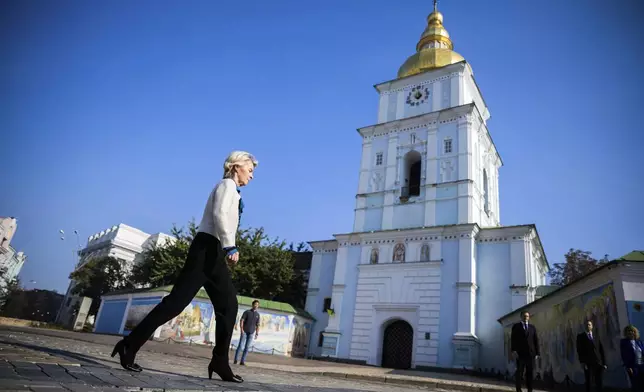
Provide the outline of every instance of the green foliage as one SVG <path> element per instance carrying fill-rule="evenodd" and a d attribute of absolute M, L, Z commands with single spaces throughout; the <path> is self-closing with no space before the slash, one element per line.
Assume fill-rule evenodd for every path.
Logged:
<path fill-rule="evenodd" d="M 602 259 L 598 260 L 592 257 L 590 252 L 571 248 L 565 255 L 565 262 L 555 264 L 549 273 L 549 276 L 553 285 L 566 285 L 588 274 L 602 265 L 608 262 L 608 255 L 604 255 Z"/>
<path fill-rule="evenodd" d="M 171 233 L 176 240 L 167 242 L 159 245 L 154 245 L 148 250 L 144 252 L 142 261 L 135 265 L 130 279 L 135 284 L 144 287 L 159 287 L 173 284 L 185 262 L 190 245 L 197 232 L 197 227 L 193 219 L 188 225 L 188 229 L 179 228 L 174 224 Z"/>
<path fill-rule="evenodd" d="M 241 260 L 231 270 L 233 279 L 238 291 L 242 295 L 259 298 L 273 300 L 288 288 L 294 276 L 293 268 L 294 264 L 293 252 L 286 246 L 286 242 L 278 239 L 270 239 L 265 233 L 263 228 L 240 230 L 237 235 L 237 244 Z"/>
<path fill-rule="evenodd" d="M 20 281 L 17 277 L 12 279 L 7 276 L 7 268 L 3 266 L 0 270 L 0 312 L 4 312 L 5 309 L 10 299 L 22 290 L 21 286 Z"/>
<path fill-rule="evenodd" d="M 235 265 L 230 267 L 232 278 L 240 295 L 272 300 L 281 300 L 292 303 L 294 298 L 305 298 L 305 283 L 301 274 L 295 274 L 293 268 L 294 262 L 293 245 L 287 246 L 286 242 L 278 239 L 270 239 L 265 233 L 263 228 L 242 230 L 238 231 L 236 241 L 240 257 L 239 262 Z M 152 248 L 144 253 L 142 261 L 134 267 L 131 280 L 135 284 L 145 287 L 157 287 L 173 284 L 185 262 L 190 245 L 197 232 L 196 222 L 190 221 L 187 230 L 173 226 L 172 233 L 176 240 Z M 306 244 L 298 244 L 297 249 L 306 249 Z"/>
<path fill-rule="evenodd" d="M 112 257 L 97 257 L 89 260 L 70 274 L 69 278 L 75 281 L 76 283 L 72 290 L 72 294 L 80 296 L 93 298 L 93 302 L 89 312 L 90 315 L 96 315 L 100 302 L 100 297 L 105 294 L 120 289 L 131 288 L 132 286 L 125 276 L 127 272 L 124 265 L 117 259 Z"/>

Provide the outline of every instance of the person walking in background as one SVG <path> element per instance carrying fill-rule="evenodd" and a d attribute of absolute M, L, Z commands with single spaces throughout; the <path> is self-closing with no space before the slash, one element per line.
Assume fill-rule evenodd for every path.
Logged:
<path fill-rule="evenodd" d="M 620 349 L 621 357 L 631 383 L 632 392 L 640 392 L 644 391 L 644 358 L 643 354 L 644 350 L 644 344 L 640 339 L 640 335 L 638 329 L 632 325 L 628 325 L 624 329 L 623 333 L 624 337 L 620 342 Z"/>
<path fill-rule="evenodd" d="M 259 307 L 259 301 L 255 299 L 252 303 L 252 308 L 245 311 L 240 319 L 240 329 L 241 333 L 239 343 L 234 356 L 234 364 L 237 364 L 240 351 L 242 346 L 244 347 L 241 359 L 240 365 L 244 366 L 249 347 L 250 347 L 254 339 L 258 338 L 260 323 L 260 315 L 257 310 Z"/>
<path fill-rule="evenodd" d="M 603 384 L 603 372 L 607 367 L 605 357 L 604 348 L 598 336 L 593 333 L 593 324 L 589 319 L 586 323 L 585 331 L 577 335 L 576 344 L 578 358 L 583 367 L 585 376 L 586 391 L 590 392 L 591 388 L 591 383 L 594 383 L 597 392 L 601 392 Z"/>
<path fill-rule="evenodd" d="M 237 295 L 227 263 L 233 265 L 237 263 L 240 257 L 235 242 L 237 230 L 244 205 L 241 199 L 239 188 L 247 185 L 254 177 L 254 170 L 258 163 L 251 154 L 241 151 L 234 151 L 225 159 L 223 179 L 217 184 L 209 195 L 197 233 L 190 246 L 186 261 L 170 293 L 132 330 L 130 334 L 116 344 L 112 353 L 112 358 L 118 353 L 121 366 L 130 371 L 141 372 L 142 368 L 134 362 L 136 354 L 158 327 L 177 316 L 190 303 L 201 287 L 204 287 L 212 303 L 216 317 L 215 345 L 208 368 L 208 374 L 211 379 L 213 372 L 219 375 L 223 381 L 242 382 L 242 378 L 232 372 L 229 363 L 229 348 L 238 309 Z"/>
<path fill-rule="evenodd" d="M 540 356 L 538 336 L 536 328 L 529 323 L 530 316 L 529 312 L 521 312 L 521 322 L 517 323 L 512 327 L 511 336 L 511 348 L 512 354 L 516 361 L 517 369 L 515 375 L 516 391 L 521 392 L 521 385 L 522 377 L 525 371 L 526 383 L 528 392 L 532 392 L 532 386 L 535 360 Z"/>

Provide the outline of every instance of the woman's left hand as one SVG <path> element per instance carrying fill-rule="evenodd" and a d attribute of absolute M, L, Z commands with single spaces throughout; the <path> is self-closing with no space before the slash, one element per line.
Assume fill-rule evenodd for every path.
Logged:
<path fill-rule="evenodd" d="M 234 265 L 238 262 L 239 258 L 239 252 L 235 252 L 232 254 L 227 256 L 227 260 L 230 265 Z"/>

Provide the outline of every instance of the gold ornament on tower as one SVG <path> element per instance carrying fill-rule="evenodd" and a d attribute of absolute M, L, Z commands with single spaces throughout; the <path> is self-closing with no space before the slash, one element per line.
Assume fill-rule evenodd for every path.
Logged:
<path fill-rule="evenodd" d="M 408 58 L 398 71 L 398 78 L 401 78 L 421 73 L 425 71 L 442 67 L 464 61 L 464 58 L 459 54 L 453 51 L 453 44 L 447 31 L 443 25 L 443 16 L 437 9 L 437 1 L 435 0 L 433 12 L 427 18 L 428 25 L 421 36 L 416 48 L 417 52 Z"/>

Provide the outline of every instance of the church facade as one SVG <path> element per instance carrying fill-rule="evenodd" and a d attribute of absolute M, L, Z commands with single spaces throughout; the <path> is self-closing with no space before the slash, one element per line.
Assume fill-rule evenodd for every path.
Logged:
<path fill-rule="evenodd" d="M 503 329 L 496 319 L 534 300 L 536 287 L 544 284 L 549 267 L 535 225 L 505 226 L 500 225 L 499 171 L 503 163 L 486 126 L 490 114 L 474 78 L 471 66 L 456 52 L 443 23 L 443 15 L 435 9 L 427 18 L 428 24 L 418 43 L 416 52 L 399 69 L 398 78 L 375 86 L 379 96 L 378 123 L 358 129 L 363 142 L 353 232 L 335 235 L 330 240 L 309 242 L 313 249 L 306 308 L 317 320 L 312 331 L 309 354 L 348 359 L 373 365 L 394 368 L 449 367 L 505 369 Z"/>

